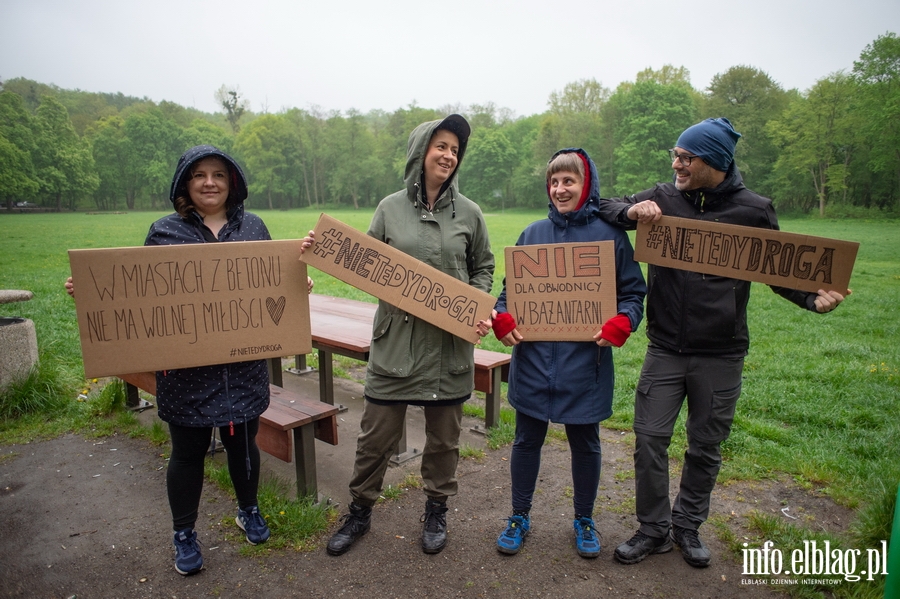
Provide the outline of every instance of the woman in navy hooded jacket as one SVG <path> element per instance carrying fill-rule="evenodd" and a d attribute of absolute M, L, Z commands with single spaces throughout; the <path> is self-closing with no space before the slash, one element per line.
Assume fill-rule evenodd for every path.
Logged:
<path fill-rule="evenodd" d="M 202 491 L 205 453 L 209 449 L 213 427 L 219 428 L 239 506 L 236 522 L 245 532 L 251 544 L 266 542 L 270 533 L 256 505 L 261 456 L 255 440 L 261 414 L 268 408 L 269 379 L 265 360 L 250 361 L 156 372 L 158 416 L 169 424 L 172 447 L 167 473 L 167 491 L 172 512 L 176 558 L 175 569 L 182 574 L 190 574 L 202 569 L 202 559 L 194 530 Z M 144 245 L 166 245 L 225 242 L 272 239 L 260 217 L 244 211 L 243 203 L 248 194 L 245 175 L 233 159 L 213 146 L 206 145 L 192 148 L 183 154 L 178 163 L 169 194 L 177 213 L 162 218 L 151 225 Z"/>
<path fill-rule="evenodd" d="M 614 380 L 612 346 L 620 347 L 642 320 L 646 285 L 639 266 L 633 259 L 633 250 L 627 235 L 598 218 L 599 180 L 595 165 L 583 149 L 563 149 L 552 157 L 547 168 L 547 189 L 550 200 L 548 219 L 532 223 L 521 234 L 516 245 L 524 245 L 613 240 L 615 245 L 617 315 L 606 322 L 594 337 L 597 342 L 529 342 L 516 330 L 513 317 L 507 313 L 505 285 L 496 305 L 493 326 L 496 336 L 507 346 L 514 346 L 509 379 L 508 400 L 516 410 L 516 434 L 511 456 L 512 502 L 513 513 L 497 542 L 498 551 L 508 554 L 517 554 L 531 526 L 530 511 L 540 465 L 540 457 L 549 422 L 564 423 L 570 447 L 574 494 L 574 528 L 578 555 L 588 558 L 598 557 L 601 546 L 592 518 L 601 468 L 599 422 L 611 417 Z"/>
<path fill-rule="evenodd" d="M 263 359 L 243 362 L 161 371 L 156 372 L 158 416 L 169 425 L 172 449 L 167 472 L 167 491 L 173 520 L 176 571 L 184 575 L 201 571 L 203 563 L 194 529 L 202 491 L 205 455 L 209 447 L 214 426 L 219 428 L 239 506 L 236 522 L 252 545 L 265 542 L 271 534 L 258 509 L 257 496 L 261 456 L 255 440 L 261 415 L 269 405 L 269 381 L 267 365 Z M 248 197 L 247 182 L 242 170 L 230 156 L 210 145 L 200 145 L 187 150 L 179 159 L 170 189 L 170 197 L 176 212 L 152 223 L 145 242 L 146 246 L 262 240 L 271 240 L 269 232 L 260 217 L 244 211 L 243 201 Z M 68 293 L 74 296 L 72 277 L 65 283 Z"/>
<path fill-rule="evenodd" d="M 167 490 L 173 521 L 176 571 L 184 575 L 196 573 L 204 566 L 194 530 L 202 491 L 205 455 L 210 445 L 213 427 L 219 428 L 239 506 L 236 522 L 246 533 L 247 539 L 252 544 L 266 542 L 270 533 L 256 505 L 261 455 L 255 441 L 261 414 L 267 409 L 269 401 L 269 379 L 266 361 L 257 360 L 156 372 L 158 416 L 169 425 L 172 447 L 167 473 Z M 177 213 L 162 218 L 151 225 L 144 245 L 171 245 L 272 239 L 260 217 L 244 211 L 243 203 L 248 194 L 246 178 L 234 159 L 212 146 L 205 145 L 192 148 L 180 156 L 169 194 Z M 70 278 L 66 288 L 75 295 Z"/>

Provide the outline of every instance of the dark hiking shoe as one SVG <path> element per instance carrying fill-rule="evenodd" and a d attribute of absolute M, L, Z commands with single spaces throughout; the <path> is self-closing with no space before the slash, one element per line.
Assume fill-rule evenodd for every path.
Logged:
<path fill-rule="evenodd" d="M 246 539 L 250 544 L 255 545 L 263 543 L 269 539 L 270 535 L 270 531 L 264 519 L 260 513 L 257 506 L 252 506 L 245 510 L 239 509 L 235 522 L 246 534 Z"/>
<path fill-rule="evenodd" d="M 425 553 L 432 554 L 438 553 L 445 547 L 447 540 L 446 514 L 447 510 L 446 502 L 442 502 L 434 499 L 428 499 L 426 503 L 425 511 L 420 521 L 424 523 L 422 535 L 422 548 Z"/>
<path fill-rule="evenodd" d="M 654 554 L 665 553 L 671 550 L 673 546 L 668 536 L 659 538 L 651 537 L 638 530 L 632 538 L 618 546 L 614 553 L 616 559 L 621 563 L 630 565 L 635 564 L 641 561 L 649 555 Z"/>
<path fill-rule="evenodd" d="M 683 555 L 685 561 L 691 566 L 700 568 L 709 566 L 711 558 L 711 554 L 708 548 L 700 539 L 696 530 L 673 526 L 670 534 L 671 538 L 679 547 Z"/>
<path fill-rule="evenodd" d="M 350 549 L 354 542 L 364 535 L 370 529 L 371 519 L 371 507 L 366 507 L 351 503 L 349 507 L 349 513 L 345 514 L 341 519 L 344 523 L 342 527 L 332 536 L 327 545 L 326 550 L 328 554 L 336 556 L 341 555 Z"/>
<path fill-rule="evenodd" d="M 199 542 L 195 531 L 189 528 L 175 532 L 173 540 L 176 552 L 175 561 L 175 568 L 178 573 L 184 575 L 189 575 L 199 572 L 203 567 L 203 561 L 199 546 Z"/>

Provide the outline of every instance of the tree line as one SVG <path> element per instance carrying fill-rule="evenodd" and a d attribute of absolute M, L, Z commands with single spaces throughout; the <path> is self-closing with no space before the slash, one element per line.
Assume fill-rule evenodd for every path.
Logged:
<path fill-rule="evenodd" d="M 211 114 L 164 101 L 63 89 L 22 78 L 4 81 L 0 93 L 0 203 L 26 201 L 57 210 L 168 209 L 168 187 L 178 156 L 189 147 L 203 143 L 213 144 L 234 155 L 248 172 L 251 208 L 286 209 L 310 206 L 370 207 L 401 186 L 409 132 L 418 124 L 456 111 L 469 118 L 473 131 L 460 173 L 461 190 L 488 210 L 546 206 L 543 172 L 548 157 L 562 147 L 584 147 L 595 160 L 601 176 L 601 194 L 608 197 L 636 192 L 673 177 L 667 151 L 685 128 L 707 117 L 727 116 L 742 135 L 735 158 L 748 187 L 773 199 L 780 210 L 819 214 L 877 210 L 900 211 L 900 38 L 890 31 L 866 46 L 850 70 L 826 75 L 806 91 L 786 90 L 760 69 L 738 65 L 714 76 L 705 90 L 693 89 L 687 68 L 667 65 L 658 70 L 646 69 L 612 91 L 593 79 L 573 82 L 549 95 L 547 112 L 522 118 L 494 104 L 426 108 L 413 105 L 390 112 L 327 111 L 319 107 L 254 113 L 238 87 L 222 87 L 214 94 L 223 111 Z"/>

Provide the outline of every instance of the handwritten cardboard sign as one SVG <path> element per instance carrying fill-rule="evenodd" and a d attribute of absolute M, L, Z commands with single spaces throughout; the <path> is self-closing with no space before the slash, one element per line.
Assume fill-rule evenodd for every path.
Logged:
<path fill-rule="evenodd" d="M 495 298 L 424 263 L 323 213 L 315 226 L 316 244 L 301 257 L 304 262 L 316 268 L 467 341 L 474 343 L 480 339 L 475 332 L 476 322 L 490 318 Z"/>
<path fill-rule="evenodd" d="M 635 260 L 656 265 L 762 283 L 811 292 L 821 289 L 837 291 L 845 295 L 860 243 L 766 229 L 671 217 L 663 217 L 655 223 L 638 225 L 635 247 Z"/>
<path fill-rule="evenodd" d="M 526 341 L 590 341 L 606 320 L 616 315 L 617 311 L 614 241 L 515 246 L 505 248 L 507 309 L 516 320 L 518 330 Z"/>
<path fill-rule="evenodd" d="M 310 353 L 311 344 L 306 266 L 299 262 L 300 240 L 291 240 L 74 250 L 68 251 L 76 295 L 76 307 L 86 377 L 93 377 L 207 365 Z"/>

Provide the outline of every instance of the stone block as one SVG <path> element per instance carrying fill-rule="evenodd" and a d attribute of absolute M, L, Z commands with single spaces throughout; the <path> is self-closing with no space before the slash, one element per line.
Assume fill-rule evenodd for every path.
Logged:
<path fill-rule="evenodd" d="M 33 320 L 15 317 L 1 317 L 0 322 L 0 389 L 4 389 L 13 382 L 27 377 L 32 369 L 38 362 L 38 350 L 35 326 Z"/>

